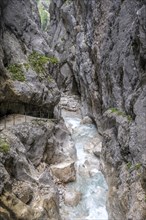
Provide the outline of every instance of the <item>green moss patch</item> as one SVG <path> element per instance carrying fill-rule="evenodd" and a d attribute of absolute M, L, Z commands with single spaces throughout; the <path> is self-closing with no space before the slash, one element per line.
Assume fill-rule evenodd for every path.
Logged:
<path fill-rule="evenodd" d="M 10 145 L 5 138 L 0 138 L 0 152 L 5 153 L 5 154 L 9 152 L 10 150 Z"/>
<path fill-rule="evenodd" d="M 55 57 L 49 57 L 39 53 L 35 51 L 28 56 L 28 61 L 29 62 L 25 63 L 12 64 L 7 67 L 7 69 L 9 72 L 12 80 L 15 80 L 23 82 L 26 80 L 24 73 L 25 69 L 27 71 L 31 68 L 39 75 L 40 79 L 48 79 L 49 82 L 52 81 L 51 76 L 47 76 L 49 75 L 47 72 L 47 67 L 46 65 L 50 63 L 52 64 L 56 64 L 58 63 L 58 59 Z"/>
<path fill-rule="evenodd" d="M 132 163 L 130 162 L 129 161 L 126 165 L 128 170 L 129 169 L 132 167 Z"/>
<path fill-rule="evenodd" d="M 142 164 L 141 163 L 137 163 L 136 165 L 135 163 L 135 169 L 138 170 L 142 167 Z"/>
<path fill-rule="evenodd" d="M 132 120 L 132 117 L 131 116 L 126 114 L 126 113 L 119 110 L 115 108 L 110 108 L 109 110 L 113 113 L 118 114 L 116 115 L 126 117 L 129 122 L 133 121 Z"/>
<path fill-rule="evenodd" d="M 9 68 L 7 68 L 11 75 L 12 80 L 14 80 L 21 81 L 21 82 L 25 81 L 25 77 L 23 72 L 23 68 L 22 64 L 12 64 L 7 67 Z"/>
<path fill-rule="evenodd" d="M 126 165 L 128 170 L 132 171 L 137 170 L 138 171 L 142 166 L 142 164 L 141 163 L 137 163 L 132 165 L 131 161 L 130 163 L 129 161 Z"/>
<path fill-rule="evenodd" d="M 57 58 L 53 57 L 49 57 L 41 54 L 35 51 L 29 55 L 28 60 L 30 65 L 35 72 L 42 78 L 44 78 L 48 76 L 48 74 L 46 72 L 46 64 L 50 63 L 55 64 L 59 63 L 58 62 Z"/>
<path fill-rule="evenodd" d="M 23 65 L 27 72 L 29 70 L 30 66 L 30 64 L 28 63 L 23 63 Z"/>

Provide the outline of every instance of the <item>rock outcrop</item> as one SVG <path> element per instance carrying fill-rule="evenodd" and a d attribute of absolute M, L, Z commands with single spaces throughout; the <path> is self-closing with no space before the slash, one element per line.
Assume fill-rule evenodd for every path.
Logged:
<path fill-rule="evenodd" d="M 17 0 L 9 1 L 10 0 L 0 1 L 0 116 L 9 115 L 6 127 L 1 120 L 0 147 L 0 219 L 26 219 L 30 220 L 53 219 L 60 220 L 59 209 L 59 194 L 53 178 L 50 171 L 49 165 L 52 164 L 62 163 L 66 160 L 75 160 L 76 156 L 76 152 L 70 135 L 63 121 L 56 120 L 52 122 L 46 119 L 54 117 L 54 108 L 58 103 L 60 99 L 60 93 L 56 84 L 50 73 L 54 67 L 57 68 L 59 60 L 53 54 L 48 44 L 46 35 L 42 32 L 40 19 L 36 2 L 30 0 L 21 1 Z M 73 174 L 75 180 L 75 169 Z M 12 118 L 15 117 L 15 124 Z M 18 115 L 10 115 L 15 113 Z M 34 116 L 39 118 L 31 117 L 29 116 Z"/>
<path fill-rule="evenodd" d="M 1 71 L 0 80 L 0 116 L 7 114 L 14 113 L 22 113 L 27 112 L 27 114 L 33 115 L 33 112 L 41 109 L 44 115 L 49 111 L 51 118 L 53 114 L 54 106 L 58 103 L 60 96 L 58 89 L 55 82 L 50 75 L 49 70 L 49 65 L 54 65 L 58 62 L 56 57 L 55 59 L 48 45 L 47 41 L 45 37 L 41 31 L 41 27 L 40 20 L 38 14 L 37 4 L 33 1 L 18 1 L 16 0 L 12 1 L 6 0 L 8 1 L 2 1 L 0 7 L 0 73 Z M 36 115 L 38 116 L 38 112 Z"/>
<path fill-rule="evenodd" d="M 60 220 L 59 209 L 59 196 L 57 187 L 55 185 L 49 165 L 55 163 L 64 162 L 65 159 L 69 161 L 75 159 L 75 154 L 74 147 L 72 144 L 72 151 L 70 151 L 71 147 L 68 146 L 69 140 L 64 146 L 68 150 L 66 154 L 60 151 L 62 148 L 61 140 L 63 135 L 64 140 L 68 140 L 70 136 L 66 128 L 66 135 L 65 132 L 65 125 L 63 130 L 58 122 L 57 125 L 49 120 L 41 120 L 32 117 L 32 121 L 19 124 L 8 129 L 3 130 L 0 135 L 0 203 L 1 207 L 0 212 L 0 218 L 9 219 L 29 219 L 34 220 L 45 219 Z M 64 179 L 71 180 L 75 179 L 75 169 L 68 178 L 68 173 L 64 173 Z M 60 133 L 60 137 L 56 132 L 56 129 Z M 67 171 L 72 170 L 68 167 Z"/>
<path fill-rule="evenodd" d="M 49 33 L 53 36 L 50 39 L 50 45 L 62 62 L 60 68 L 54 70 L 54 77 L 62 91 L 69 93 L 75 93 L 80 94 L 81 98 L 83 115 L 88 115 L 96 122 L 99 131 L 103 137 L 103 144 L 101 160 L 104 172 L 109 188 L 109 192 L 107 206 L 110 220 L 121 220 L 125 219 L 130 220 L 142 220 L 146 219 L 146 205 L 145 201 L 146 189 L 145 179 L 146 165 L 146 86 L 146 28 L 145 24 L 146 16 L 146 6 L 144 0 L 140 1 L 134 0 L 133 1 L 125 0 L 113 1 L 115 0 L 97 1 L 93 0 L 89 1 L 85 0 L 79 1 L 61 1 L 52 0 L 50 7 L 51 23 L 50 25 L 51 29 Z"/>

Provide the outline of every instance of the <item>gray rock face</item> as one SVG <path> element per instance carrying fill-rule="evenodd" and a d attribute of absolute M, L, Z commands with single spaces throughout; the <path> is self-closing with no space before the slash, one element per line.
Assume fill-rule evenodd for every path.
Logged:
<path fill-rule="evenodd" d="M 46 112 L 47 110 L 53 113 L 54 106 L 58 103 L 60 96 L 57 86 L 55 82 L 51 77 L 49 71 L 48 66 L 45 67 L 46 77 L 42 77 L 39 75 L 43 73 L 38 72 L 34 66 L 30 65 L 29 56 L 33 54 L 35 50 L 37 53 L 46 55 L 50 57 L 53 56 L 49 47 L 46 39 L 42 32 L 41 33 L 40 20 L 38 14 L 37 4 L 33 1 L 21 1 L 15 0 L 13 1 L 2 1 L 0 8 L 1 23 L 0 48 L 0 69 L 1 73 L 0 80 L 0 101 L 1 105 L 0 114 L 4 115 L 8 113 L 23 113 L 27 104 L 27 111 L 33 112 L 34 110 L 38 110 L 38 107 Z M 37 65 L 43 65 L 41 64 L 34 64 Z"/>
<path fill-rule="evenodd" d="M 11 218 L 9 219 L 26 219 L 30 220 L 51 219 L 60 220 L 59 211 L 59 196 L 58 191 L 51 174 L 49 164 L 55 164 L 63 162 L 67 159 L 69 161 L 77 156 L 74 150 L 74 145 L 68 146 L 71 138 L 66 128 L 62 128 L 63 122 L 58 123 L 57 125 L 49 120 L 45 121 L 33 118 L 32 121 L 19 124 L 8 129 L 3 130 L 0 135 L 0 185 L 0 203 L 3 208 L 3 212 Z M 74 163 L 64 170 L 64 180 L 73 180 L 75 177 L 75 170 L 72 171 Z M 62 144 L 62 136 L 67 143 Z M 0 219 L 5 215 L 0 212 Z M 69 177 L 68 171 L 72 172 Z M 66 147 L 67 153 L 63 153 L 65 150 Z M 53 144 L 51 144 L 53 139 Z M 14 213 L 15 218 L 13 216 Z"/>
<path fill-rule="evenodd" d="M 24 113 L 25 109 L 29 112 L 42 109 L 43 114 L 53 113 L 54 107 L 59 102 L 60 94 L 57 85 L 61 91 L 80 95 L 81 97 L 83 115 L 88 116 L 95 121 L 103 138 L 103 148 L 100 156 L 103 169 L 109 188 L 107 206 L 109 214 L 109 220 L 146 220 L 146 205 L 145 201 L 146 185 L 146 134 L 146 29 L 145 25 L 146 13 L 145 0 L 138 1 L 134 0 L 107 0 L 103 1 L 89 0 L 75 1 L 52 0 L 50 8 L 51 23 L 49 33 L 49 42 L 40 30 L 40 20 L 38 16 L 38 10 L 34 1 L 30 0 L 0 0 L 0 116 L 9 113 Z M 28 125 L 24 124 L 12 130 L 7 130 L 0 134 L 0 192 L 1 218 L 6 219 L 59 219 L 57 192 L 54 188 L 53 182 L 47 168 L 44 170 L 42 162 L 49 164 L 63 161 L 67 157 L 74 160 L 75 154 L 71 141 L 63 125 L 52 125 L 48 127 L 43 124 L 31 123 Z M 55 51 L 55 56 L 61 61 L 59 65 L 53 66 L 45 66 L 46 75 L 42 78 L 29 62 L 29 56 L 34 51 L 53 57 L 51 51 Z M 34 212 L 38 206 L 42 209 L 38 212 Z M 25 185 L 23 193 L 20 184 Z M 68 144 L 67 153 L 63 150 Z M 14 69 L 12 77 L 10 66 Z M 69 109 L 68 103 L 63 104 Z M 65 138 L 67 145 L 63 144 Z"/>
<path fill-rule="evenodd" d="M 133 220 L 144 220 L 146 217 L 146 211 L 145 196 L 146 191 L 145 180 L 145 174 L 146 164 L 145 160 L 146 154 L 145 150 L 146 146 L 146 73 L 146 28 L 145 24 L 146 14 L 145 0 L 139 1 L 135 0 L 131 1 L 116 1 L 112 0 L 100 1 L 89 1 L 85 0 L 79 1 L 59 1 L 53 0 L 50 7 L 51 21 L 51 28 L 50 32 L 52 39 L 50 37 L 50 45 L 62 62 L 70 67 L 70 71 L 73 75 L 68 74 L 68 78 L 62 77 L 62 68 L 55 70 L 54 74 L 63 90 L 66 91 L 66 88 L 72 88 L 73 80 L 76 86 L 76 90 L 81 96 L 83 114 L 89 116 L 95 120 L 99 130 L 103 137 L 103 148 L 101 158 L 101 162 L 103 165 L 103 169 L 109 188 L 109 192 L 107 206 L 109 214 L 109 219 L 114 220 L 132 219 Z M 67 83 L 70 82 L 70 87 Z"/>
<path fill-rule="evenodd" d="M 5 213 L 12 219 L 40 219 L 43 217 L 47 219 L 53 219 L 55 214 L 57 219 L 59 219 L 58 193 L 51 176 L 49 174 L 49 168 L 45 165 L 40 171 L 37 166 L 43 166 L 43 158 L 46 146 L 49 138 L 49 133 L 51 135 L 55 126 L 53 123 L 45 123 L 39 124 L 30 122 L 18 125 L 7 130 L 6 129 L 1 132 L 0 141 L 1 141 L 0 156 L 0 165 L 2 169 L 0 171 L 1 180 L 0 181 L 0 200 Z M 50 209 L 50 212 L 46 213 L 46 205 L 51 207 Z M 0 214 L 1 219 L 4 216 L 2 212 Z M 47 179 L 44 177 L 48 175 Z M 53 212 L 52 214 L 51 210 L 55 210 Z M 52 204 L 52 200 L 54 201 Z"/>

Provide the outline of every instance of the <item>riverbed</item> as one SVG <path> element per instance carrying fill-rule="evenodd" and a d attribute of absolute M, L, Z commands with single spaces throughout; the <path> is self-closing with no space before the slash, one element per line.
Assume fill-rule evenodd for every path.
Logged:
<path fill-rule="evenodd" d="M 100 170 L 99 159 L 95 156 L 93 152 L 95 147 L 100 146 L 102 140 L 100 136 L 97 131 L 96 127 L 91 121 L 83 122 L 80 114 L 78 114 L 71 112 L 64 111 L 63 115 L 62 115 L 65 121 L 66 125 L 70 131 L 72 136 L 73 141 L 74 141 L 77 154 L 76 169 L 77 172 L 76 177 L 76 181 L 66 185 L 66 193 L 67 195 L 65 200 L 62 204 L 61 211 L 61 215 L 64 220 L 87 220 L 85 219 L 92 220 L 108 220 L 108 215 L 106 209 L 106 203 L 107 185 L 103 175 Z M 71 202 L 68 198 L 76 201 Z"/>

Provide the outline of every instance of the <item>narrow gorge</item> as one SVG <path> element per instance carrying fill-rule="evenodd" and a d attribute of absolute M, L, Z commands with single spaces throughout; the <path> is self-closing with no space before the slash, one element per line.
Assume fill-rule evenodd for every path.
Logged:
<path fill-rule="evenodd" d="M 20 0 L 0 0 L 0 7 L 0 220 L 94 220 L 146 220 L 146 4 L 145 0 Z"/>

